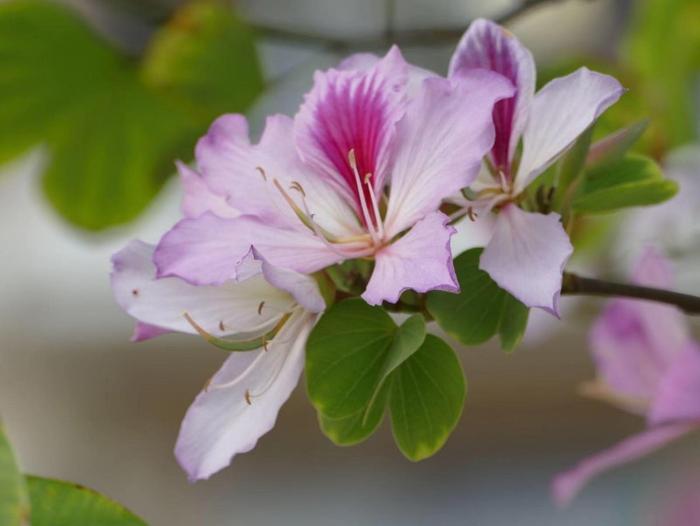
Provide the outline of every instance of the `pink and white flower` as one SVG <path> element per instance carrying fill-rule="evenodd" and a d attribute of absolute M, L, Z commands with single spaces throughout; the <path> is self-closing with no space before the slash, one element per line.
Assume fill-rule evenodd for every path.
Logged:
<path fill-rule="evenodd" d="M 508 80 L 493 72 L 473 71 L 448 79 L 433 77 L 418 80 L 395 47 L 381 61 L 347 61 L 342 68 L 316 73 L 314 85 L 294 120 L 280 115 L 269 117 L 259 143 L 250 143 L 246 119 L 239 115 L 226 115 L 218 119 L 197 146 L 196 157 L 200 180 L 209 190 L 242 215 L 234 219 L 211 212 L 181 220 L 159 243 L 154 257 L 159 277 L 175 276 L 195 285 L 218 285 L 241 277 L 241 266 L 252 245 L 272 265 L 308 274 L 349 259 L 370 258 L 376 263 L 363 297 L 368 303 L 395 302 L 406 288 L 422 292 L 434 289 L 458 291 L 449 244 L 454 230 L 438 208 L 443 200 L 474 181 L 484 155 L 492 148 L 495 136 L 491 115 L 494 103 L 514 93 Z"/>
<path fill-rule="evenodd" d="M 683 313 L 674 307 L 652 302 L 617 298 L 609 303 L 591 331 L 590 344 L 597 365 L 598 379 L 584 388 L 588 395 L 608 401 L 627 411 L 644 416 L 647 422 L 646 430 L 582 461 L 572 469 L 557 476 L 552 485 L 553 497 L 562 506 L 571 501 L 590 479 L 608 470 L 646 455 L 700 427 L 700 345 L 692 339 Z M 648 250 L 639 262 L 633 276 L 635 283 L 669 289 L 673 284 L 672 273 L 668 261 L 653 250 Z"/>
<path fill-rule="evenodd" d="M 497 283 L 529 307 L 538 307 L 558 315 L 558 302 L 563 269 L 573 249 L 557 213 L 542 214 L 524 211 L 518 205 L 518 199 L 531 183 L 560 157 L 597 118 L 622 95 L 623 89 L 615 78 L 582 68 L 569 75 L 550 81 L 535 95 L 536 70 L 532 55 L 510 32 L 495 23 L 481 19 L 472 23 L 459 44 L 450 62 L 450 78 L 458 79 L 478 69 L 494 71 L 510 79 L 517 90 L 512 97 L 497 102 L 493 110 L 496 138 L 488 158 L 489 171 L 484 171 L 472 187 L 479 201 L 457 200 L 466 208 L 478 209 L 479 215 L 475 225 L 465 218 L 457 227 L 463 239 L 455 244 L 464 248 L 487 241 L 479 264 Z M 518 146 L 522 141 L 522 149 L 518 158 Z M 494 221 L 490 211 L 498 211 Z"/>

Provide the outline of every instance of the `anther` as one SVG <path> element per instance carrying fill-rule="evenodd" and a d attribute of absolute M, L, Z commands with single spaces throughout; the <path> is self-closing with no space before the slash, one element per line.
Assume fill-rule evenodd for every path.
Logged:
<path fill-rule="evenodd" d="M 224 321 L 220 321 L 218 327 L 219 325 L 219 328 L 222 332 L 225 331 L 225 326 L 223 322 Z"/>
<path fill-rule="evenodd" d="M 306 197 L 306 194 L 303 188 L 300 183 L 296 181 L 292 181 L 289 188 L 298 191 L 304 197 Z"/>
<path fill-rule="evenodd" d="M 263 302 L 262 300 L 258 306 L 257 311 L 258 315 L 262 315 L 262 311 L 265 304 L 265 303 L 264 299 Z"/>
<path fill-rule="evenodd" d="M 267 178 L 265 170 L 260 166 L 256 166 L 255 169 L 259 172 L 262 177 L 264 181 L 267 181 Z"/>
<path fill-rule="evenodd" d="M 137 289 L 133 289 L 132 292 L 132 296 L 137 297 L 139 294 L 139 290 Z"/>
<path fill-rule="evenodd" d="M 251 397 L 250 392 L 247 388 L 244 395 L 244 398 L 246 402 L 248 405 L 252 405 Z"/>
<path fill-rule="evenodd" d="M 473 222 L 475 222 L 478 215 L 474 210 L 473 207 L 469 206 L 466 213 L 469 219 Z"/>

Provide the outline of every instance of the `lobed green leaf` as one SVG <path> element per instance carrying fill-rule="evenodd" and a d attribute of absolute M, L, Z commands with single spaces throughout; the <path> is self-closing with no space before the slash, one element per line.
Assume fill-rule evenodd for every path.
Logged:
<path fill-rule="evenodd" d="M 528 309 L 511 295 L 499 287 L 488 274 L 479 268 L 479 260 L 483 249 L 475 248 L 465 252 L 455 259 L 454 264 L 461 291 L 459 294 L 435 291 L 429 293 L 427 299 L 427 309 L 443 330 L 465 345 L 475 345 L 485 342 L 496 334 L 500 335 L 503 349 L 509 351 L 516 347 L 525 331 L 528 317 Z"/>

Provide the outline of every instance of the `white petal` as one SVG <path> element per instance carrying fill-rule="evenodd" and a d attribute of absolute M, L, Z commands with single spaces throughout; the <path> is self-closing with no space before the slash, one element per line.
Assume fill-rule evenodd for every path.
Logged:
<path fill-rule="evenodd" d="M 235 353 L 229 357 L 206 389 L 199 394 L 189 409 L 183 421 L 175 449 L 176 458 L 192 480 L 205 479 L 228 465 L 236 454 L 247 452 L 254 448 L 259 438 L 273 428 L 279 411 L 297 384 L 304 364 L 304 350 L 307 337 L 315 321 L 316 315 L 301 312 L 291 318 L 276 337 L 270 343 L 267 351 L 262 350 L 245 353 Z"/>
<path fill-rule="evenodd" d="M 229 282 L 220 286 L 193 286 L 177 278 L 155 279 L 155 267 L 151 260 L 154 247 L 139 241 L 133 241 L 113 257 L 112 287 L 117 302 L 131 316 L 143 323 L 163 329 L 189 333 L 196 332 L 183 316 L 186 312 L 207 331 L 217 335 L 248 333 L 269 330 L 282 314 L 292 309 L 295 304 L 294 298 L 289 294 L 270 285 L 258 270 L 258 275 L 241 282 Z M 259 311 L 259 305 L 264 301 L 264 307 Z"/>
<path fill-rule="evenodd" d="M 552 80 L 537 93 L 533 100 L 528 121 L 523 134 L 523 151 L 515 183 L 515 189 L 517 193 L 521 192 L 540 174 L 548 167 L 610 106 L 617 101 L 624 91 L 619 82 L 610 76 L 591 71 L 586 68 L 581 68 L 572 74 Z"/>
<path fill-rule="evenodd" d="M 480 268 L 488 273 L 497 284 L 529 307 L 540 307 L 558 316 L 558 300 L 561 288 L 563 268 L 574 250 L 560 221 L 560 217 L 557 213 L 543 214 L 526 212 L 511 204 L 502 209 L 499 215 L 493 237 L 481 256 Z"/>

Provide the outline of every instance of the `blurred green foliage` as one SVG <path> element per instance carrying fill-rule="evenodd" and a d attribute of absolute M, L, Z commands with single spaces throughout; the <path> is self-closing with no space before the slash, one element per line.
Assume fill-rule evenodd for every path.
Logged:
<path fill-rule="evenodd" d="M 147 526 L 144 522 L 119 504 L 87 488 L 71 483 L 30 476 L 25 478 L 19 471 L 11 446 L 1 425 L 0 428 L 0 526 L 29 526 L 30 522 L 34 526 Z"/>
<path fill-rule="evenodd" d="M 42 180 L 46 196 L 63 217 L 78 227 L 96 231 L 133 220 L 148 204 L 174 169 L 175 158 L 189 159 L 197 136 L 201 135 L 216 114 L 245 111 L 263 89 L 263 80 L 251 33 L 231 10 L 215 2 L 199 1 L 188 4 L 154 34 L 152 44 L 139 59 L 127 57 L 94 32 L 76 13 L 56 3 L 37 0 L 18 0 L 0 4 L 0 99 L 0 163 L 16 157 L 39 143 L 46 146 L 50 157 Z"/>

